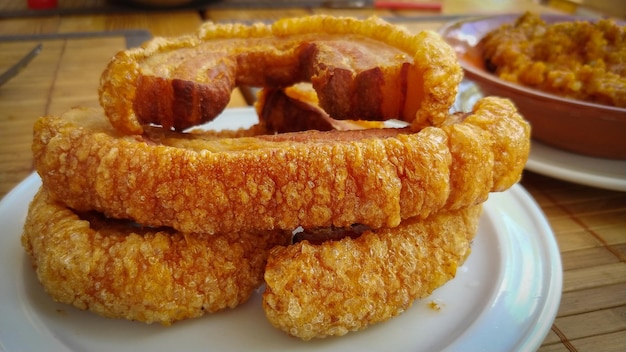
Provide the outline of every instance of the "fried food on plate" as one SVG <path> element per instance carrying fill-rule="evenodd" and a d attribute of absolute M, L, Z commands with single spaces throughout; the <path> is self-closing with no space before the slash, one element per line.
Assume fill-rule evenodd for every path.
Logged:
<path fill-rule="evenodd" d="M 529 152 L 530 127 L 507 99 L 483 98 L 470 113 L 449 114 L 462 73 L 452 49 L 434 32 L 411 33 L 380 20 L 312 16 L 281 20 L 271 25 L 205 24 L 193 35 L 170 39 L 156 38 L 142 47 L 117 53 L 102 74 L 99 94 L 103 111 L 77 107 L 59 116 L 43 116 L 35 123 L 32 148 L 36 169 L 44 184 L 30 206 L 21 240 L 44 287 L 54 299 L 106 316 L 165 324 L 239 305 L 265 280 L 264 309 L 271 324 L 302 340 L 345 334 L 394 317 L 454 277 L 469 252 L 483 204 L 491 192 L 506 190 L 519 180 Z M 252 128 L 220 132 L 202 131 L 203 124 L 220 114 L 238 85 L 260 86 L 264 89 L 257 107 L 260 122 Z M 290 86 L 309 80 L 313 91 L 307 93 Z M 390 119 L 404 120 L 405 127 L 388 128 Z M 290 241 L 293 229 L 303 230 Z"/>
<path fill-rule="evenodd" d="M 263 307 L 269 321 L 276 327 L 303 340 L 344 335 L 349 332 L 364 329 L 370 325 L 390 319 L 408 309 L 416 299 L 428 296 L 437 288 L 456 276 L 457 269 L 470 253 L 470 244 L 477 230 L 482 204 L 466 208 L 434 214 L 424 220 L 412 219 L 406 220 L 396 227 L 363 232 L 359 237 L 327 241 L 315 246 L 306 240 L 287 247 L 276 247 L 271 251 L 265 273 L 266 290 L 263 295 Z"/>
<path fill-rule="evenodd" d="M 363 20 L 319 15 L 279 20 L 271 25 L 259 24 L 251 25 L 206 23 L 195 34 L 171 39 L 156 38 L 141 47 L 120 52 L 111 61 L 101 76 L 100 102 L 114 127 L 125 134 L 142 134 L 143 125 L 152 123 L 171 129 L 182 130 L 211 120 L 225 108 L 235 87 L 242 85 L 265 87 L 287 87 L 299 82 L 310 81 L 318 95 L 321 107 L 336 119 L 380 120 L 393 118 L 413 122 L 417 128 L 442 123 L 455 98 L 462 71 L 451 48 L 434 32 L 426 31 L 414 34 L 376 18 Z"/>
<path fill-rule="evenodd" d="M 147 228 L 125 221 L 115 221 L 94 213 L 79 214 L 51 198 L 46 189 L 41 188 L 31 203 L 24 227 L 22 243 L 31 258 L 38 277 L 48 294 L 56 300 L 112 318 L 122 318 L 149 323 L 155 322 L 168 325 L 178 320 L 197 317 L 228 308 L 234 308 L 248 299 L 261 284 L 269 249 L 277 245 L 287 245 L 291 239 L 291 233 L 276 231 L 233 232 L 214 236 L 206 234 L 180 233 L 168 228 Z"/>
<path fill-rule="evenodd" d="M 550 93 L 570 98 L 619 107 L 626 107 L 626 26 L 621 25 L 610 19 L 600 19 L 595 22 L 583 20 L 547 23 L 538 14 L 525 13 L 516 20 L 514 24 L 507 24 L 487 34 L 480 42 L 487 68 L 493 71 L 502 79 L 538 89 Z"/>
<path fill-rule="evenodd" d="M 479 109 L 461 121 L 438 128 L 430 127 L 414 133 L 407 129 L 394 128 L 320 132 L 312 131 L 238 138 L 200 138 L 196 135 L 166 131 L 160 128 L 148 128 L 143 135 L 120 136 L 98 111 L 76 108 L 59 117 L 40 118 L 34 128 L 33 150 L 36 168 L 48 190 L 58 199 L 77 211 L 99 211 L 110 217 L 133 220 L 146 226 L 170 226 L 182 232 L 220 233 L 233 231 L 330 227 L 344 227 L 359 223 L 374 228 L 397 226 L 402 219 L 416 216 L 425 217 L 437 211 L 462 207 L 484 201 L 491 190 L 502 190 L 518 180 L 528 153 L 529 128 L 509 101 L 486 97 Z"/>

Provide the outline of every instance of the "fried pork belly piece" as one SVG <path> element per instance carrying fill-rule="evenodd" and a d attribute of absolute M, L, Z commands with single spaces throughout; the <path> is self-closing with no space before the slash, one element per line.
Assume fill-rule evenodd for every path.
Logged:
<path fill-rule="evenodd" d="M 292 233 L 259 231 L 226 233 L 219 236 L 180 233 L 168 228 L 146 228 L 135 224 L 107 219 L 98 214 L 77 214 L 63 204 L 53 200 L 45 188 L 41 188 L 30 205 L 22 237 L 22 245 L 31 258 L 39 280 L 49 295 L 56 301 L 73 305 L 109 318 L 121 318 L 149 323 L 157 322 L 166 325 L 182 319 L 193 318 L 228 308 L 234 308 L 248 299 L 263 282 L 263 274 L 269 249 L 277 245 L 288 245 Z"/>
<path fill-rule="evenodd" d="M 344 226 L 360 222 L 376 227 L 398 224 L 400 220 L 400 196 L 403 180 L 409 185 L 428 188 L 430 192 L 422 191 L 411 197 L 420 201 L 410 205 L 415 208 L 423 206 L 425 213 L 441 207 L 447 199 L 450 156 L 444 144 L 446 134 L 437 130 L 425 134 L 405 135 L 399 130 L 373 130 L 338 132 L 312 132 L 243 138 L 203 139 L 193 135 L 172 133 L 159 128 L 151 130 L 152 134 L 136 136 L 121 136 L 110 127 L 101 113 L 78 108 L 58 117 L 41 118 L 35 125 L 34 154 L 38 171 L 44 183 L 55 197 L 74 209 L 81 211 L 98 210 L 110 217 L 129 219 L 148 226 L 170 226 L 185 232 L 217 233 L 247 229 L 279 229 L 292 230 L 299 226 L 310 227 Z M 403 164 L 399 171 L 394 162 Z"/>
<path fill-rule="evenodd" d="M 436 33 L 429 31 L 414 34 L 377 18 L 360 19 L 319 15 L 280 20 L 271 25 L 259 24 L 251 25 L 206 23 L 194 34 L 176 38 L 155 38 L 141 47 L 120 52 L 114 56 L 102 74 L 99 92 L 101 104 L 114 127 L 125 134 L 142 134 L 144 124 L 157 124 L 169 129 L 182 130 L 213 119 L 226 107 L 233 89 L 240 85 L 263 87 L 287 87 L 299 82 L 311 82 L 320 99 L 320 105 L 335 119 L 379 120 L 393 118 L 413 122 L 416 127 L 441 124 L 455 98 L 458 84 L 462 78 L 462 71 L 450 46 Z"/>
<path fill-rule="evenodd" d="M 355 120 L 338 120 L 333 118 L 319 106 L 319 102 L 316 94 L 313 90 L 296 86 L 282 89 L 264 88 L 259 92 L 255 108 L 260 121 L 259 125 L 274 133 L 296 132 L 310 130 L 324 131 L 339 130 L 355 130 L 373 128 L 386 128 L 385 121 Z"/>
<path fill-rule="evenodd" d="M 389 319 L 407 310 L 415 300 L 430 295 L 434 290 L 455 277 L 457 269 L 470 253 L 470 245 L 478 226 L 482 204 L 466 208 L 433 214 L 425 220 L 413 219 L 405 220 L 397 227 L 366 231 L 357 238 L 347 237 L 337 241 L 328 241 L 315 245 L 306 240 L 287 247 L 276 247 L 271 251 L 265 273 L 266 289 L 263 295 L 263 307 L 269 321 L 276 327 L 303 340 L 343 335 Z"/>
<path fill-rule="evenodd" d="M 479 170 L 481 158 L 488 165 L 492 156 L 498 169 L 493 173 L 494 191 L 503 191 L 515 182 L 526 162 L 529 151 L 529 142 L 530 128 L 517 113 L 511 101 L 489 97 L 478 101 L 471 114 L 457 113 L 448 117 L 440 126 L 450 135 L 455 134 L 455 143 L 449 145 L 451 151 L 456 157 L 452 167 L 457 170 L 452 172 L 451 179 L 455 186 L 472 185 L 467 180 L 457 179 L 457 175 L 473 175 L 477 177 L 484 173 Z M 259 98 L 255 104 L 260 123 L 266 130 L 281 133 L 311 129 L 326 131 L 333 130 L 355 130 L 373 128 L 386 128 L 385 122 L 360 120 L 335 120 L 319 107 L 316 95 L 305 87 L 291 87 L 284 89 L 264 89 L 260 91 Z M 494 156 L 487 150 L 480 154 L 477 148 L 481 147 L 480 138 L 493 138 L 493 150 L 499 151 Z M 473 131 L 459 127 L 469 115 L 470 117 L 465 124 L 476 126 L 487 132 L 492 136 L 478 135 Z M 466 187 L 453 187 L 456 194 L 473 197 L 471 190 Z M 474 160 L 468 161 L 468 155 L 474 155 Z M 451 196 L 451 203 L 457 197 Z M 491 181 L 480 178 L 488 183 Z M 471 166 L 475 170 L 468 170 Z"/>
<path fill-rule="evenodd" d="M 218 233 L 256 229 L 260 230 L 326 227 L 345 227 L 358 223 L 374 228 L 397 226 L 403 218 L 424 217 L 444 209 L 453 209 L 479 203 L 487 198 L 490 191 L 504 190 L 519 180 L 529 151 L 530 131 L 527 122 L 521 118 L 510 101 L 487 97 L 461 122 L 445 125 L 440 128 L 429 127 L 415 133 L 407 129 L 370 129 L 354 131 L 305 132 L 237 138 L 205 138 L 196 134 L 181 134 L 157 128 L 150 129 L 143 135 L 120 136 L 107 122 L 99 111 L 74 109 L 59 117 L 43 117 L 35 123 L 33 149 L 36 168 L 48 190 L 57 198 L 78 211 L 99 211 L 112 218 L 130 219 L 147 226 L 169 226 L 184 232 Z"/>
<path fill-rule="evenodd" d="M 494 160 L 492 191 L 504 191 L 519 181 L 527 161 L 530 150 L 531 127 L 517 111 L 515 105 L 509 100 L 496 97 L 487 97 L 477 101 L 472 110 L 461 124 L 454 124 L 442 127 L 446 129 L 450 126 L 470 125 L 475 126 L 489 134 L 493 142 L 492 148 Z M 450 148 L 457 157 L 452 164 L 461 167 L 474 167 L 482 161 L 471 157 L 477 154 L 460 148 L 461 144 L 457 142 L 455 149 L 451 143 Z M 456 179 L 457 185 L 464 184 L 469 190 L 474 183 L 469 180 Z M 458 192 L 463 194 L 462 187 L 453 187 Z M 464 172 L 462 175 L 471 177 L 471 172 Z M 451 141 L 456 141 L 451 135 Z M 466 143 L 476 143 L 470 141 Z"/>

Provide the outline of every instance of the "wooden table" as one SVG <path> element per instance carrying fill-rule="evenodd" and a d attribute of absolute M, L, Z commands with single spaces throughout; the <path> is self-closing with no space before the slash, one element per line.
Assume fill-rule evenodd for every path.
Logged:
<path fill-rule="evenodd" d="M 75 105 L 97 106 L 97 87 L 99 75 L 109 58 L 116 52 L 145 39 L 149 36 L 171 36 L 193 31 L 203 20 L 228 21 L 274 20 L 281 17 L 320 13 L 365 16 L 372 14 L 389 17 L 412 30 L 435 29 L 456 16 L 472 13 L 521 11 L 526 10 L 553 11 L 529 1 L 466 1 L 444 1 L 441 12 L 370 10 L 310 8 L 260 9 L 246 11 L 225 9 L 204 11 L 138 12 L 0 19 L 0 73 L 38 43 L 43 43 L 43 50 L 19 75 L 0 88 L 0 198 L 33 171 L 30 148 L 33 122 L 43 114 L 58 114 Z M 535 198 L 546 215 L 554 231 L 560 248 L 563 267 L 563 293 L 558 315 L 540 350 L 545 351 L 626 351 L 626 193 L 587 187 L 557 180 L 526 171 L 521 183 Z M 246 104 L 240 93 L 235 91 L 230 107 Z"/>

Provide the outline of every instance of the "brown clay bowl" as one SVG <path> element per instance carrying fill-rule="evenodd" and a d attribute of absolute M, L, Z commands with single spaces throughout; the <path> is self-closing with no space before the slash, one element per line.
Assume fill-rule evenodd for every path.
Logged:
<path fill-rule="evenodd" d="M 614 159 L 626 159 L 626 109 L 565 98 L 502 80 L 485 68 L 479 44 L 481 38 L 504 23 L 513 23 L 521 14 L 509 14 L 466 19 L 447 24 L 439 32 L 456 52 L 460 63 L 464 70 L 466 78 L 476 83 L 484 95 L 507 97 L 513 101 L 522 115 L 532 124 L 532 138 L 554 147 L 572 152 L 595 157 Z M 575 20 L 580 18 L 564 15 L 542 15 L 543 19 L 549 23 Z"/>

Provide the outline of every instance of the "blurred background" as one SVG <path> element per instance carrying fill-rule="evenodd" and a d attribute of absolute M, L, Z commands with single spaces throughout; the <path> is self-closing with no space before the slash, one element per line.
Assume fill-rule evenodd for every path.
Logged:
<path fill-rule="evenodd" d="M 49 15 L 91 13 L 98 12 L 125 12 L 153 10 L 152 11 L 193 9 L 202 10 L 234 8 L 248 9 L 261 8 L 318 8 L 322 7 L 335 8 L 371 8 L 404 5 L 407 9 L 414 8 L 430 9 L 447 13 L 455 12 L 470 13 L 476 12 L 476 8 L 489 8 L 495 11 L 505 9 L 512 3 L 529 2 L 518 0 L 404 0 L 386 1 L 380 0 L 207 0 L 3 0 L 0 4 L 0 18 L 17 17 L 32 15 Z M 626 1 L 620 0 L 531 0 L 568 13 L 594 17 L 611 17 L 626 18 Z"/>

